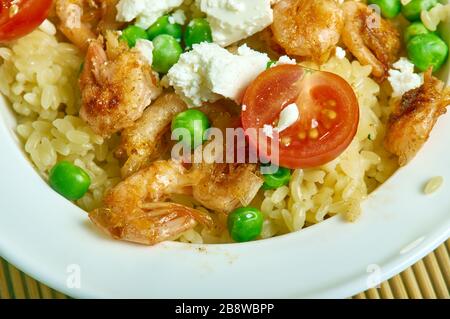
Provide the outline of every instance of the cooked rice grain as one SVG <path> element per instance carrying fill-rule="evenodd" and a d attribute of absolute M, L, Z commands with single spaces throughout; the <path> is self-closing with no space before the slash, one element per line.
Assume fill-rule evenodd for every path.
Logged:
<path fill-rule="evenodd" d="M 39 29 L 15 42 L 11 46 L 0 48 L 0 90 L 11 102 L 13 109 L 18 115 L 17 133 L 24 143 L 24 149 L 29 155 L 32 162 L 43 177 L 47 179 L 49 171 L 58 161 L 67 160 L 85 169 L 93 181 L 86 196 L 77 202 L 82 208 L 88 211 L 100 205 L 105 190 L 118 182 L 120 173 L 119 164 L 112 154 L 112 150 L 118 142 L 117 136 L 107 140 L 95 134 L 77 115 L 80 105 L 80 101 L 77 81 L 82 59 L 76 47 L 66 43 L 59 42 L 54 35 L 56 30 L 50 22 L 46 20 Z"/>

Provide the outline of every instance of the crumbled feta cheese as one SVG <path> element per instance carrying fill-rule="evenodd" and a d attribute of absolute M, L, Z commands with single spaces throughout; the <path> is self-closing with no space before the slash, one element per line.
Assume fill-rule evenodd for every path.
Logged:
<path fill-rule="evenodd" d="M 273 13 L 270 0 L 196 0 L 196 3 L 200 10 L 207 15 L 207 19 L 211 26 L 214 42 L 224 47 L 250 36 L 268 27 L 273 21 Z"/>
<path fill-rule="evenodd" d="M 144 39 L 139 39 L 136 41 L 136 45 L 133 49 L 140 53 L 148 64 L 152 66 L 153 60 L 153 51 L 154 47 L 152 42 L 148 40 Z"/>
<path fill-rule="evenodd" d="M 297 62 L 295 59 L 291 59 L 291 58 L 285 55 L 283 57 L 282 55 L 274 66 L 282 65 L 286 64 L 290 64 L 294 65 L 298 63 Z"/>
<path fill-rule="evenodd" d="M 263 127 L 263 133 L 268 137 L 273 139 L 273 134 L 274 130 L 273 126 L 265 124 Z"/>
<path fill-rule="evenodd" d="M 293 124 L 299 119 L 299 111 L 298 106 L 294 103 L 287 106 L 281 111 L 279 120 L 278 124 L 276 128 L 276 131 L 280 133 L 281 132 L 288 128 Z"/>
<path fill-rule="evenodd" d="M 392 65 L 394 69 L 389 70 L 389 75 L 388 80 L 392 86 L 393 92 L 392 97 L 401 97 L 405 93 L 416 88 L 420 87 L 423 83 L 423 75 L 421 75 L 414 73 L 414 64 L 410 62 L 407 58 L 402 58 Z"/>
<path fill-rule="evenodd" d="M 181 9 L 179 9 L 172 13 L 173 14 L 169 17 L 169 21 L 171 24 L 175 24 L 185 25 L 187 18 L 183 10 Z"/>
<path fill-rule="evenodd" d="M 145 29 L 149 27 L 161 16 L 180 6 L 183 2 L 183 0 L 163 0 L 165 1 L 157 0 L 120 0 L 116 7 L 117 9 L 117 15 L 116 20 L 124 22 L 130 22 L 136 19 L 136 25 Z"/>
<path fill-rule="evenodd" d="M 213 102 L 218 100 L 221 96 L 239 102 L 244 91 L 255 78 L 266 69 L 269 58 L 266 54 L 255 51 L 244 45 L 237 49 L 237 54 L 233 54 L 216 44 L 207 42 L 194 45 L 193 50 L 182 54 L 178 62 L 169 71 L 168 76 L 170 83 L 175 89 L 175 90 L 190 106 L 197 107 L 201 106 L 205 102 Z"/>
<path fill-rule="evenodd" d="M 343 59 L 346 57 L 346 51 L 342 48 L 338 46 L 336 48 L 335 54 L 337 58 L 342 60 Z"/>

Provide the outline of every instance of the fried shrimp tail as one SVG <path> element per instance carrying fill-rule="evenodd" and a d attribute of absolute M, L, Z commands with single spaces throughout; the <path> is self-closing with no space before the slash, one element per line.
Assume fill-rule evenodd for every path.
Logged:
<path fill-rule="evenodd" d="M 380 14 L 371 9 L 365 4 L 354 1 L 350 1 L 343 4 L 343 8 L 345 15 L 345 24 L 342 35 L 342 39 L 344 43 L 351 52 L 359 61 L 363 65 L 372 65 L 372 74 L 376 77 L 382 80 L 387 76 L 391 64 L 398 60 L 401 44 L 399 31 L 394 27 L 392 23 L 382 18 Z"/>
<path fill-rule="evenodd" d="M 399 165 L 404 166 L 413 158 L 428 139 L 433 128 L 440 116 L 446 113 L 447 106 L 450 105 L 450 88 L 444 89 L 444 83 L 432 76 L 431 69 L 425 73 L 424 84 L 420 87 L 404 94 L 402 98 L 398 103 L 388 123 L 387 133 L 384 143 L 386 149 L 399 157 Z"/>
<path fill-rule="evenodd" d="M 158 81 L 150 66 L 139 52 L 129 49 L 124 42 L 119 42 L 114 32 L 107 32 L 106 51 L 104 47 L 105 42 L 102 37 L 90 43 L 82 73 L 79 81 L 82 97 L 82 105 L 80 111 L 80 117 L 89 124 L 95 133 L 106 137 L 125 128 L 132 126 L 135 121 L 141 117 L 144 110 L 161 93 L 161 89 L 158 85 Z"/>
<path fill-rule="evenodd" d="M 193 228 L 199 223 L 209 228 L 213 226 L 212 218 L 207 214 L 198 210 L 178 204 L 165 201 L 173 194 L 192 194 L 192 184 L 198 179 L 197 172 L 188 172 L 180 163 L 172 161 L 158 161 L 153 163 L 148 167 L 129 177 L 110 190 L 104 197 L 104 206 L 91 212 L 89 216 L 93 223 L 106 233 L 116 239 L 142 244 L 153 245 L 163 241 L 174 239 L 185 231 Z"/>
<path fill-rule="evenodd" d="M 337 1 L 333 0 L 280 0 L 274 7 L 274 20 L 272 27 L 274 38 L 279 45 L 285 50 L 287 54 L 303 57 L 310 58 L 317 62 L 324 62 L 327 60 L 339 41 L 341 32 L 344 25 L 344 14 Z"/>

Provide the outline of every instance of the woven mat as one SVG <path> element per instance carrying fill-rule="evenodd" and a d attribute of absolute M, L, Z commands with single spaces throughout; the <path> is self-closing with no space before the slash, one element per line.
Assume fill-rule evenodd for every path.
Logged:
<path fill-rule="evenodd" d="M 419 299 L 423 298 L 432 299 L 441 298 L 450 299 L 450 260 L 449 256 L 450 248 L 450 240 L 449 240 L 432 253 L 417 263 L 400 274 L 381 284 L 378 289 L 371 289 L 354 296 L 355 299 L 408 299 L 406 298 Z M 0 299 L 18 298 L 19 299 L 29 298 L 36 299 L 64 299 L 68 297 L 38 282 L 15 268 L 2 259 L 0 259 Z"/>

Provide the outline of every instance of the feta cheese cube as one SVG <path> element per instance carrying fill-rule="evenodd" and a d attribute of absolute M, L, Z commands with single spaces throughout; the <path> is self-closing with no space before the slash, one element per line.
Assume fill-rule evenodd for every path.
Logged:
<path fill-rule="evenodd" d="M 244 39 L 264 29 L 273 22 L 273 13 L 270 0 L 196 0 L 196 3 L 200 10 L 207 15 L 207 19 L 211 26 L 213 39 L 215 43 L 225 47 L 240 40 Z"/>
<path fill-rule="evenodd" d="M 169 18 L 169 22 L 172 24 L 176 24 L 185 25 L 187 18 L 183 10 L 181 9 L 179 9 L 172 13 L 172 14 Z"/>
<path fill-rule="evenodd" d="M 163 0 L 165 1 L 157 0 L 120 0 L 116 7 L 118 12 L 116 19 L 123 22 L 130 22 L 136 19 L 136 25 L 142 28 L 146 29 L 149 27 L 161 16 L 180 6 L 183 2 L 183 0 Z"/>
<path fill-rule="evenodd" d="M 233 54 L 216 44 L 212 43 L 195 44 L 192 51 L 182 54 L 178 62 L 169 71 L 167 76 L 170 84 L 175 88 L 176 93 L 180 95 L 191 107 L 199 107 L 205 102 L 213 102 L 223 97 L 231 99 L 239 102 L 243 93 L 248 86 L 258 75 L 264 71 L 269 60 L 267 55 L 253 50 L 244 45 L 237 49 L 237 54 Z"/>
<path fill-rule="evenodd" d="M 405 93 L 416 88 L 420 87 L 423 83 L 423 75 L 421 75 L 414 73 L 414 64 L 410 62 L 407 58 L 402 57 L 400 60 L 393 64 L 393 69 L 389 70 L 389 75 L 388 80 L 392 86 L 393 92 L 392 97 L 401 97 Z"/>
<path fill-rule="evenodd" d="M 294 59 L 291 59 L 291 58 L 285 55 L 283 57 L 282 55 L 274 66 L 283 65 L 287 64 L 296 65 L 297 63 L 298 62 Z"/>
<path fill-rule="evenodd" d="M 132 49 L 140 53 L 146 62 L 151 66 L 153 62 L 153 51 L 154 47 L 152 42 L 148 40 L 144 39 L 138 39 L 136 42 L 136 46 Z"/>
<path fill-rule="evenodd" d="M 342 48 L 338 46 L 337 45 L 335 52 L 335 54 L 337 58 L 342 60 L 343 59 L 346 57 L 346 51 Z"/>

